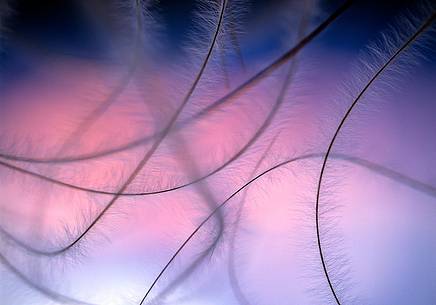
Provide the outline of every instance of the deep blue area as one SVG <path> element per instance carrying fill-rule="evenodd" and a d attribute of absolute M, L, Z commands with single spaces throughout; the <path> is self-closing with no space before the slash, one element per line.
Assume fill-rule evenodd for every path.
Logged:
<path fill-rule="evenodd" d="M 37 1 L 19 0 L 12 1 L 14 13 L 6 21 L 5 25 L 8 30 L 6 38 L 3 42 L 2 51 L 0 55 L 1 83 L 5 83 L 30 74 L 35 64 L 30 54 L 48 55 L 53 54 L 66 54 L 70 56 L 95 59 L 104 58 L 107 54 L 109 44 L 95 24 L 95 20 L 90 20 L 92 12 L 85 12 L 79 1 L 70 0 L 43 0 Z M 362 1 L 358 2 L 332 25 L 332 29 L 324 33 L 316 43 L 321 43 L 323 47 L 341 51 L 351 51 L 362 48 L 369 41 L 373 40 L 392 18 L 404 9 L 412 5 L 415 1 L 399 0 L 395 1 Z M 168 45 L 165 46 L 167 56 L 176 57 L 185 45 L 194 25 L 193 15 L 197 4 L 195 0 L 161 0 L 151 8 L 156 10 L 165 26 Z M 244 54 L 248 60 L 256 58 L 273 51 L 279 44 L 280 34 L 273 31 L 266 37 L 260 37 L 257 43 L 252 45 Z M 250 8 L 251 12 L 246 18 L 252 21 L 284 0 L 265 1 L 261 0 L 253 0 Z M 321 8 L 325 16 L 336 8 L 343 2 L 338 0 L 328 0 L 322 2 Z M 104 7 L 107 3 L 101 0 L 94 0 L 96 5 L 96 9 Z M 117 20 L 105 20 L 103 27 L 110 28 L 110 23 L 114 24 Z"/>

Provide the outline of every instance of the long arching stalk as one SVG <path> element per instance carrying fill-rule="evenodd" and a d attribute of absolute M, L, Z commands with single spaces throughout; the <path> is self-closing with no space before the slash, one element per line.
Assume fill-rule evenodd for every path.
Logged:
<path fill-rule="evenodd" d="M 425 31 L 432 24 L 436 18 L 436 13 L 432 12 L 431 16 L 403 45 L 396 50 L 393 54 L 375 73 L 353 101 L 338 125 L 330 142 L 323 160 L 318 182 L 316 200 L 315 215 L 317 242 L 319 254 L 324 274 L 331 292 L 335 300 L 338 305 L 342 304 L 332 282 L 326 263 L 321 240 L 319 215 L 320 197 L 322 184 L 324 175 L 328 160 L 337 137 L 348 118 L 364 94 L 385 70 L 398 58 L 401 53 L 417 39 L 419 35 Z"/>

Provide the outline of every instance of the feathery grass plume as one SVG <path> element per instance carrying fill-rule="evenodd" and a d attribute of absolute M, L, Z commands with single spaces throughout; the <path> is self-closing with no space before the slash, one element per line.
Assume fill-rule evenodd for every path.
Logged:
<path fill-rule="evenodd" d="M 176 124 L 174 129 L 178 129 L 192 122 L 192 120 L 205 116 L 215 109 L 227 102 L 231 102 L 236 96 L 256 84 L 276 70 L 292 58 L 306 46 L 311 41 L 317 36 L 351 5 L 352 1 L 348 0 L 341 7 L 321 24 L 305 37 L 295 46 L 290 49 L 282 55 L 256 73 L 251 77 L 239 85 L 231 91 L 211 104 L 201 111 L 196 113 L 191 117 L 187 118 Z M 26 156 L 12 155 L 1 153 L 0 157 L 13 160 L 20 161 L 42 163 L 60 163 L 82 161 L 103 156 L 108 155 L 136 147 L 155 139 L 155 137 L 160 137 L 165 130 L 161 130 L 157 134 L 133 141 L 130 143 L 109 149 L 106 149 L 95 153 L 78 155 L 73 157 L 71 156 L 60 158 L 34 158 Z"/>
<path fill-rule="evenodd" d="M 270 64 L 226 95 L 213 103 L 204 110 L 194 116 L 197 117 L 204 116 L 217 107 L 221 106 L 222 104 L 236 96 L 244 90 L 255 84 L 278 68 L 292 58 L 313 39 L 318 35 L 350 6 L 351 1 L 348 1 L 335 12 L 294 47 L 292 48 L 282 56 Z M 118 194 L 119 196 L 128 195 L 144 195 L 162 193 L 171 191 L 185 187 L 195 183 L 212 175 L 221 169 L 219 168 L 208 174 L 193 181 L 173 187 L 156 191 L 135 193 L 127 193 L 125 192 Z M 104 194 L 112 194 L 114 193 L 89 189 L 81 187 L 76 187 L 81 190 Z M 265 126 L 270 119 L 269 119 L 274 112 L 270 112 L 270 114 L 264 123 Z M 238 154 L 232 157 L 228 162 L 228 163 L 237 158 Z M 59 184 L 67 186 L 71 186 L 66 183 L 60 182 Z M 244 148 L 238 153 L 240 154 L 243 152 Z M 247 148 L 250 144 L 250 141 L 246 146 Z M 48 180 L 55 182 L 52 178 Z M 20 168 L 14 167 L 18 170 Z"/>
<path fill-rule="evenodd" d="M 225 0 L 220 7 L 220 12 L 214 32 L 207 54 L 198 74 L 197 75 L 190 89 L 181 103 L 167 124 L 165 130 L 166 132 L 158 139 L 156 141 L 143 157 L 134 170 L 129 176 L 126 181 L 124 181 L 120 189 L 106 205 L 106 206 L 97 213 L 97 216 L 92 219 L 82 231 L 78 232 L 71 241 L 57 249 L 45 250 L 35 248 L 26 244 L 27 243 L 22 242 L 18 245 L 27 252 L 34 255 L 41 255 L 51 257 L 62 255 L 68 253 L 72 250 L 77 248 L 81 242 L 102 218 L 119 198 L 119 195 L 124 192 L 130 184 L 136 177 L 165 138 L 168 133 L 173 126 L 177 118 L 189 100 L 197 84 L 200 80 L 202 74 L 206 66 L 207 62 L 214 47 L 220 28 L 226 4 Z"/>
<path fill-rule="evenodd" d="M 207 257 L 211 257 L 223 237 L 224 230 L 223 226 L 224 224 L 223 215 L 218 212 L 217 228 L 215 227 L 213 232 L 208 235 L 215 236 L 211 242 L 209 247 L 202 251 L 202 254 L 175 280 L 161 293 L 155 298 L 159 298 L 171 291 L 197 269 L 200 265 Z M 219 171 L 233 161 L 237 160 L 242 154 L 246 152 L 255 141 L 261 136 L 271 123 L 274 116 L 284 99 L 284 95 L 291 79 L 290 77 L 294 72 L 294 64 L 292 63 L 283 80 L 279 81 L 284 83 L 273 106 L 264 122 L 261 126 L 254 134 L 243 148 L 233 157 L 227 162 L 222 165 L 219 169 Z M 204 197 L 209 208 L 209 209 L 213 209 L 215 205 L 213 196 L 208 195 L 209 191 L 201 188 L 200 184 L 202 181 L 194 185 Z M 312 10 L 312 5 L 306 5 L 306 10 L 301 18 L 300 26 L 299 28 L 300 36 L 302 36 L 303 32 L 307 25 L 307 20 Z M 179 155 L 185 155 L 189 154 L 189 150 L 186 145 L 186 143 L 182 136 L 180 136 L 175 139 L 181 147 Z M 193 157 L 191 156 L 187 156 L 188 161 L 191 165 L 185 170 L 188 172 L 192 171 L 193 177 L 198 176 L 198 170 Z"/>
<path fill-rule="evenodd" d="M 385 77 L 395 76 L 403 74 L 405 69 L 409 68 L 411 63 L 417 62 L 411 58 L 420 56 L 419 46 L 422 39 L 426 38 L 423 34 L 430 30 L 436 17 L 435 9 L 431 7 L 417 17 L 402 17 L 398 26 L 393 28 L 388 34 L 383 35 L 381 42 L 378 46 L 371 46 L 369 56 L 363 60 L 359 75 L 358 83 L 355 87 L 357 92 L 353 92 L 351 105 L 346 110 L 329 143 L 322 165 L 317 185 L 315 216 L 318 252 L 321 262 L 323 274 L 330 294 L 325 301 L 329 303 L 344 304 L 359 302 L 351 292 L 352 281 L 350 266 L 344 249 L 340 249 L 342 244 L 341 235 L 336 229 L 338 213 L 338 207 L 331 196 L 330 191 L 337 187 L 337 179 L 330 178 L 327 182 L 324 178 L 330 156 L 339 135 L 351 115 L 363 99 L 368 97 L 368 93 L 377 88 L 377 84 L 384 80 L 383 85 L 386 85 Z M 333 185 L 331 179 L 335 180 Z M 326 192 L 326 181 L 328 186 Z M 325 196 L 330 197 L 325 200 Z"/>

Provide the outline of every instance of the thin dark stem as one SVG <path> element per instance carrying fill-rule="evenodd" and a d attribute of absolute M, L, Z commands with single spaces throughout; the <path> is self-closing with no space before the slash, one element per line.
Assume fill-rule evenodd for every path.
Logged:
<path fill-rule="evenodd" d="M 432 24 L 436 17 L 434 12 L 429 19 L 402 45 L 372 77 L 352 103 L 341 120 L 330 142 L 323 160 L 317 188 L 316 205 L 315 209 L 317 242 L 320 257 L 324 274 L 328 283 L 331 292 L 337 304 L 342 305 L 332 283 L 330 276 L 328 272 L 324 256 L 320 234 L 319 211 L 319 205 L 322 182 L 328 159 L 334 144 L 339 133 L 352 111 L 359 102 L 361 98 L 374 82 L 399 55 L 427 28 Z"/>

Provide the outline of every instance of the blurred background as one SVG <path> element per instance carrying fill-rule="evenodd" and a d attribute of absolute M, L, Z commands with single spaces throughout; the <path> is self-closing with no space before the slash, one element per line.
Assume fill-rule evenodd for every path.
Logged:
<path fill-rule="evenodd" d="M 356 1 L 291 57 L 288 53 L 340 7 L 344 1 L 288 0 L 102 1 L 0 0 L 0 303 L 5 305 L 54 304 L 157 304 L 224 305 L 339 304 L 428 305 L 436 303 L 436 262 L 435 223 L 436 171 L 435 151 L 436 41 L 432 22 L 421 32 L 420 27 L 434 15 L 434 1 Z M 325 154 L 345 113 L 360 94 L 363 93 L 336 136 L 323 173 L 318 201 L 317 190 Z M 403 45 L 408 46 L 371 82 L 372 78 Z M 321 263 L 317 234 L 317 202 L 319 236 L 326 268 Z M 418 36 L 406 44 L 416 32 Z"/>

